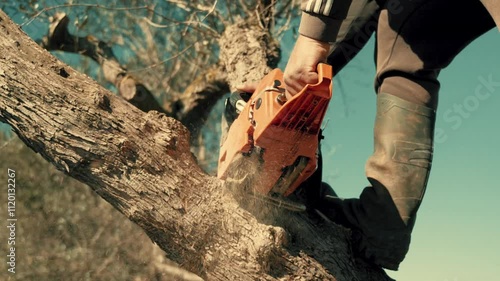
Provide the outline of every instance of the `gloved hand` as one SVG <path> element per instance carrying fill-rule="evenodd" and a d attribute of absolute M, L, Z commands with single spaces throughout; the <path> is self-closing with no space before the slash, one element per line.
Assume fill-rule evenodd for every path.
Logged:
<path fill-rule="evenodd" d="M 284 72 L 284 82 L 286 91 L 287 99 L 289 99 L 300 91 L 307 84 L 316 84 L 318 81 L 317 65 L 322 62 L 326 62 L 327 57 L 329 53 L 330 47 L 329 43 L 320 41 L 301 35 L 299 35 Z"/>

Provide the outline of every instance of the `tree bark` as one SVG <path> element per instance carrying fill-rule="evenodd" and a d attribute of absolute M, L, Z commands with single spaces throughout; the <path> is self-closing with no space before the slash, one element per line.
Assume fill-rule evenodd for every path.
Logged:
<path fill-rule="evenodd" d="M 184 92 L 172 98 L 173 102 L 166 103 L 161 106 L 153 95 L 144 84 L 140 83 L 137 78 L 129 74 L 124 66 L 120 65 L 110 45 L 92 36 L 80 37 L 70 34 L 68 27 L 70 19 L 65 13 L 56 13 L 51 19 L 48 32 L 39 44 L 48 51 L 57 50 L 73 53 L 77 53 L 88 57 L 97 62 L 101 66 L 105 79 L 116 87 L 120 96 L 138 108 L 145 112 L 153 110 L 163 113 L 178 120 L 188 128 L 195 141 L 202 126 L 205 122 L 209 113 L 218 100 L 229 91 L 224 68 L 217 65 L 210 68 L 197 77 Z"/>
<path fill-rule="evenodd" d="M 260 27 L 258 22 L 240 20 L 226 28 L 223 34 L 219 40 L 220 52 L 220 60 L 225 66 L 228 79 L 231 89 L 235 89 L 239 84 L 246 83 L 258 82 L 261 78 L 275 67 L 279 61 L 280 55 L 279 43 L 274 40 L 271 36 L 269 30 Z"/>
<path fill-rule="evenodd" d="M 119 94 L 126 100 L 140 109 L 146 112 L 153 110 L 168 114 L 159 104 L 151 92 L 133 76 L 127 73 L 127 70 L 120 64 L 115 56 L 111 46 L 104 42 L 99 40 L 93 36 L 79 37 L 71 35 L 68 29 L 69 17 L 64 13 L 56 13 L 52 18 L 47 35 L 41 40 L 40 45 L 47 50 L 59 50 L 68 52 L 79 53 L 92 59 L 101 65 L 105 79 L 116 87 Z"/>
<path fill-rule="evenodd" d="M 155 111 L 144 113 L 117 96 L 113 95 L 86 76 L 59 61 L 26 36 L 1 10 L 0 12 L 0 120 L 11 125 L 16 134 L 31 148 L 60 170 L 86 184 L 127 217 L 144 229 L 148 236 L 164 250 L 169 258 L 206 280 L 390 280 L 381 269 L 373 268 L 352 259 L 349 246 L 348 231 L 333 224 L 319 221 L 316 217 L 303 213 L 290 213 L 263 205 L 258 201 L 227 191 L 219 180 L 203 173 L 189 151 L 189 132 L 180 122 Z"/>

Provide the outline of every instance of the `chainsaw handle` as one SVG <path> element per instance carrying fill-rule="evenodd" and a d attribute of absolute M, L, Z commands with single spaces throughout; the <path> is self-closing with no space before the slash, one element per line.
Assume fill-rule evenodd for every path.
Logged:
<path fill-rule="evenodd" d="M 333 73 L 332 66 L 324 63 L 320 63 L 317 65 L 318 81 L 316 84 L 309 84 L 309 87 L 306 86 L 305 88 L 309 88 L 311 90 L 319 90 L 321 91 L 323 87 L 328 87 L 330 93 L 331 91 L 331 81 L 333 77 Z"/>
<path fill-rule="evenodd" d="M 332 80 L 333 74 L 332 66 L 324 63 L 320 63 L 317 65 L 318 79 L 318 84 L 321 84 L 325 79 L 329 81 Z"/>
<path fill-rule="evenodd" d="M 323 97 L 324 98 L 331 99 L 333 73 L 332 66 L 324 63 L 320 63 L 317 65 L 318 81 L 316 84 L 306 84 L 302 90 L 287 100 L 290 101 L 299 99 L 303 99 L 300 97 L 307 93 L 312 94 Z"/>

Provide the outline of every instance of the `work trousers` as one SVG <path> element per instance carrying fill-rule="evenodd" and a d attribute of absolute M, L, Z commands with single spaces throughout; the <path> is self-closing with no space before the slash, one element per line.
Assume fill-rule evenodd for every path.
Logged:
<path fill-rule="evenodd" d="M 372 34 L 376 30 L 376 41 L 375 60 L 377 68 L 375 87 L 377 93 L 387 92 L 407 100 L 436 109 L 438 100 L 439 85 L 438 78 L 439 72 L 444 68 L 472 41 L 497 25 L 500 30 L 500 1 L 496 0 L 386 0 L 377 2 L 385 4 L 377 10 L 371 4 L 365 7 L 364 15 L 353 22 L 347 36 L 335 44 L 335 47 L 328 59 L 328 63 L 332 65 L 335 74 L 339 73 L 348 62 L 352 60 L 364 46 Z M 366 15 L 371 12 L 371 16 Z"/>
<path fill-rule="evenodd" d="M 454 58 L 472 41 L 494 27 L 496 22 L 500 24 L 500 1 L 496 0 L 474 0 L 411 0 L 406 1 L 387 1 L 386 6 L 381 9 L 379 17 L 376 35 L 376 64 L 377 70 L 375 83 L 376 93 L 389 93 L 411 102 L 437 109 L 439 87 L 438 76 L 440 71 L 451 63 Z"/>

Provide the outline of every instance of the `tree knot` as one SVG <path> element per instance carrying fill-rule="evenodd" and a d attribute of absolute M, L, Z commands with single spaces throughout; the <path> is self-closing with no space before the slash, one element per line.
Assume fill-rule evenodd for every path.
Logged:
<path fill-rule="evenodd" d="M 128 160 L 134 162 L 137 160 L 138 156 L 137 150 L 137 146 L 129 140 L 127 139 L 121 139 L 119 143 L 119 147 L 121 155 L 125 157 Z"/>
<path fill-rule="evenodd" d="M 101 91 L 97 91 L 99 92 L 94 93 L 93 99 L 94 105 L 95 105 L 99 108 L 108 112 L 111 112 L 110 101 L 109 97 L 108 97 L 103 93 Z"/>
<path fill-rule="evenodd" d="M 287 244 L 287 237 L 286 232 L 284 229 L 277 227 L 268 227 L 268 242 L 260 247 L 258 251 L 257 260 L 260 265 L 262 270 L 267 273 L 273 276 L 279 276 L 284 274 L 286 266 L 286 259 L 284 258 L 286 255 L 283 246 Z"/>
<path fill-rule="evenodd" d="M 61 77 L 66 78 L 67 78 L 71 75 L 64 69 L 66 68 L 63 67 L 59 68 L 59 72 L 58 73 Z"/>
<path fill-rule="evenodd" d="M 165 148 L 173 150 L 177 150 L 176 149 L 177 138 L 170 132 L 165 132 L 161 131 L 157 133 L 156 133 L 154 137 L 156 143 Z"/>

